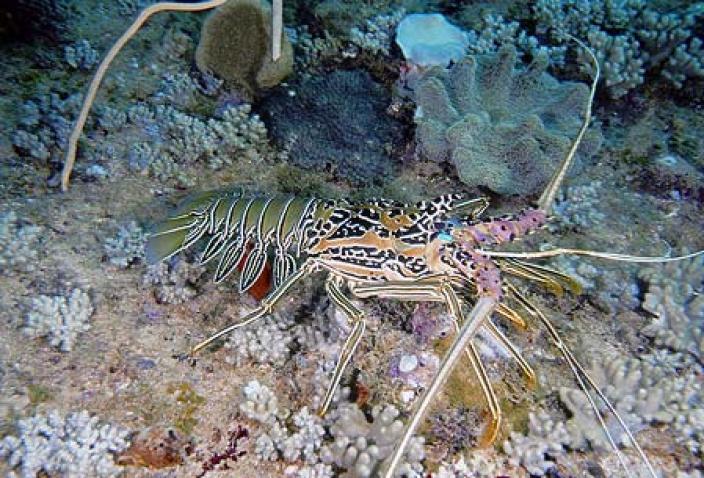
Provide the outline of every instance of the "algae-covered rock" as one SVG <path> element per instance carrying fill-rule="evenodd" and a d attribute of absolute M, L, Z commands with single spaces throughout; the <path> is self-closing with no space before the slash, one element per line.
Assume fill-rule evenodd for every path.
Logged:
<path fill-rule="evenodd" d="M 483 186 L 501 194 L 529 194 L 538 192 L 547 182 L 552 173 L 567 153 L 582 123 L 589 96 L 589 89 L 584 83 L 560 82 L 546 72 L 547 58 L 539 57 L 523 69 L 516 69 L 516 50 L 510 46 L 502 48 L 497 54 L 467 57 L 448 70 L 435 68 L 421 79 L 415 91 L 418 152 L 421 156 L 434 161 L 448 161 L 456 166 L 461 181 L 470 186 Z M 591 127 L 577 152 L 583 157 L 592 157 L 601 143 L 601 134 L 597 128 Z"/>
<path fill-rule="evenodd" d="M 280 88 L 265 99 L 261 105 L 263 117 L 274 140 L 280 148 L 286 148 L 291 163 L 302 168 L 323 173 L 327 171 L 339 178 L 358 186 L 384 182 L 393 175 L 394 167 L 390 152 L 401 137 L 401 125 L 385 113 L 390 100 L 388 92 L 367 73 L 359 70 L 333 72 L 292 84 L 287 88 Z M 295 95 L 290 95 L 288 90 L 295 91 Z"/>
<path fill-rule="evenodd" d="M 258 89 L 274 87 L 292 72 L 293 60 L 293 51 L 286 35 L 282 34 L 281 58 L 272 62 L 271 53 L 272 34 L 271 29 L 271 5 L 265 0 L 231 0 L 210 14 L 206 20 L 201 31 L 201 37 L 196 52 L 196 62 L 199 69 L 216 74 L 232 86 L 244 88 L 251 95 Z"/>

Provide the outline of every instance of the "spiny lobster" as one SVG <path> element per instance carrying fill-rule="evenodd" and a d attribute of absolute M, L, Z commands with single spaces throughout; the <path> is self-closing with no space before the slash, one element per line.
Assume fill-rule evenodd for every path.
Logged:
<path fill-rule="evenodd" d="M 588 387 L 592 389 L 619 421 L 653 476 L 655 471 L 622 419 L 561 339 L 559 334 L 544 314 L 519 292 L 503 274 L 534 281 L 559 294 L 565 287 L 578 292 L 579 286 L 568 275 L 517 258 L 547 257 L 567 253 L 638 262 L 674 261 L 699 254 L 673 258 L 647 258 L 580 250 L 562 249 L 533 253 L 504 253 L 485 249 L 517 240 L 544 226 L 552 203 L 590 121 L 592 100 L 598 79 L 598 66 L 594 58 L 597 74 L 592 84 L 590 100 L 581 129 L 570 150 L 538 202 L 538 207 L 498 218 L 481 217 L 490 204 L 486 198 L 467 199 L 453 193 L 412 205 L 383 199 L 356 202 L 284 196 L 248 196 L 238 192 L 210 192 L 189 200 L 176 215 L 157 227 L 147 242 L 147 257 L 152 262 L 173 256 L 203 239 L 207 240 L 200 259 L 202 265 L 218 258 L 214 281 L 223 281 L 243 262 L 238 291 L 245 292 L 257 281 L 269 256 L 273 256 L 274 289 L 256 310 L 193 347 L 194 354 L 221 337 L 268 314 L 288 290 L 300 279 L 319 270 L 328 273 L 324 288 L 334 304 L 347 315 L 352 330 L 345 341 L 319 412 L 324 415 L 366 328 L 365 315 L 346 294 L 362 299 L 373 297 L 415 301 L 438 301 L 447 304 L 458 334 L 429 387 L 425 391 L 401 441 L 388 462 L 384 476 L 394 476 L 410 437 L 461 355 L 465 354 L 479 381 L 492 417 L 484 433 L 483 443 L 492 443 L 497 436 L 502 415 L 500 406 L 472 338 L 482 327 L 510 353 L 530 382 L 536 381 L 536 375 L 519 351 L 491 320 L 493 312 L 518 324 L 525 324 L 524 314 L 542 322 L 592 404 L 595 413 L 627 472 L 628 468 L 596 408 Z M 473 306 L 469 315 L 463 312 L 464 304 Z"/>
<path fill-rule="evenodd" d="M 268 314 L 288 290 L 300 279 L 317 271 L 328 272 L 325 288 L 333 303 L 347 315 L 351 325 L 319 413 L 324 414 L 332 400 L 333 394 L 366 329 L 364 314 L 344 292 L 360 298 L 378 297 L 414 301 L 439 301 L 448 305 L 458 335 L 439 367 L 439 371 L 421 397 L 405 431 L 382 473 L 385 478 L 394 477 L 410 438 L 458 360 L 464 354 L 476 374 L 492 415 L 482 442 L 491 444 L 497 435 L 503 414 L 472 339 L 481 327 L 506 348 L 531 383 L 537 376 L 519 351 L 490 319 L 494 313 L 518 324 L 525 324 L 524 314 L 541 322 L 568 364 L 625 471 L 630 476 L 629 469 L 604 422 L 589 389 L 603 401 L 633 443 L 651 476 L 656 477 L 653 467 L 621 417 L 563 341 L 555 327 L 504 275 L 532 280 L 559 294 L 565 287 L 578 292 L 579 287 L 572 278 L 555 270 L 518 260 L 572 254 L 635 262 L 663 262 L 695 257 L 704 251 L 673 258 L 651 258 L 569 249 L 527 253 L 501 252 L 486 249 L 519 239 L 546 224 L 554 198 L 572 162 L 581 140 L 589 125 L 592 105 L 600 68 L 591 51 L 578 40 L 573 39 L 589 52 L 596 71 L 581 129 L 566 156 L 537 203 L 537 207 L 497 219 L 481 217 L 490 204 L 486 198 L 469 199 L 452 194 L 410 205 L 388 200 L 372 200 L 355 203 L 343 200 L 326 200 L 284 196 L 250 196 L 230 191 L 205 193 L 187 202 L 176 215 L 157 227 L 147 242 L 147 257 L 150 262 L 162 260 L 207 239 L 200 261 L 205 264 L 219 257 L 214 280 L 224 281 L 236 268 L 242 268 L 239 284 L 240 293 L 251 288 L 264 270 L 269 254 L 273 254 L 274 290 L 265 297 L 255 311 L 193 347 L 194 354 L 217 339 Z M 166 10 L 196 11 L 217 7 L 227 0 L 211 0 L 193 4 L 160 2 L 146 8 L 106 55 L 91 83 L 69 141 L 61 184 L 64 191 L 68 186 L 80 134 L 102 78 L 114 57 L 151 15 Z M 464 314 L 464 304 L 473 306 L 468 314 Z"/>

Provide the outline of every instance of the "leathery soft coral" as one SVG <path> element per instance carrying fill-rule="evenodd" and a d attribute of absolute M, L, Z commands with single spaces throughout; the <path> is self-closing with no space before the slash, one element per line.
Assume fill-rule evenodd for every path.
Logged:
<path fill-rule="evenodd" d="M 432 70 L 419 81 L 415 91 L 416 111 L 415 115 L 417 150 L 422 157 L 435 161 L 448 161 L 456 167 L 460 180 L 469 186 L 485 186 L 500 194 L 534 194 L 545 184 L 559 162 L 565 155 L 580 126 L 589 91 L 586 85 L 559 81 L 545 71 L 548 65 L 547 58 L 541 54 L 528 66 L 516 69 L 517 53 L 513 46 L 505 46 L 495 54 L 466 57 L 448 70 L 440 69 Z M 601 140 L 599 129 L 593 128 L 587 132 L 578 151 L 580 157 L 589 157 L 595 153 Z"/>

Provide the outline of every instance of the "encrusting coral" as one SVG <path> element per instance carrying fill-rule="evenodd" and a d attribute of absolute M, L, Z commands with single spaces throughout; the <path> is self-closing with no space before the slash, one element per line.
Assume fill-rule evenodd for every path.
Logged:
<path fill-rule="evenodd" d="M 583 111 L 589 95 L 586 85 L 568 82 L 560 82 L 545 72 L 548 60 L 541 54 L 525 69 L 515 69 L 517 52 L 512 46 L 505 46 L 496 54 L 467 57 L 448 70 L 436 69 L 421 79 L 415 93 L 417 108 L 415 118 L 417 148 L 422 157 L 435 161 L 449 161 L 456 167 L 460 179 L 469 186 L 485 186 L 500 194 L 534 194 L 545 184 L 559 162 L 565 155 L 583 120 Z M 596 152 L 601 140 L 600 132 L 594 126 L 587 134 L 579 149 L 579 156 L 588 158 Z"/>

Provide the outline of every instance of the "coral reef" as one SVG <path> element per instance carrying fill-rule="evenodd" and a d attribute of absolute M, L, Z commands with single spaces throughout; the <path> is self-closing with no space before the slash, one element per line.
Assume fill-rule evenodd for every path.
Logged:
<path fill-rule="evenodd" d="M 10 275 L 15 271 L 28 271 L 33 269 L 36 264 L 38 242 L 41 236 L 42 228 L 27 224 L 23 224 L 18 220 L 17 216 L 12 210 L 0 215 L 0 274 L 5 275 Z"/>
<path fill-rule="evenodd" d="M 200 40 L 196 52 L 196 63 L 201 71 L 215 74 L 231 85 L 243 88 L 250 94 L 261 88 L 270 88 L 278 84 L 292 72 L 293 60 L 293 51 L 285 33 L 282 35 L 281 56 L 277 61 L 272 61 L 270 52 L 271 38 L 271 6 L 264 0 L 231 0 L 211 13 L 203 25 Z"/>
<path fill-rule="evenodd" d="M 79 289 L 75 289 L 67 296 L 47 296 L 43 295 L 32 299 L 29 312 L 24 323 L 23 332 L 27 335 L 34 338 L 46 336 L 51 346 L 58 347 L 63 353 L 71 350 L 79 334 L 91 328 L 89 320 L 94 310 L 89 295 Z"/>
<path fill-rule="evenodd" d="M 525 69 L 515 69 L 516 49 L 510 46 L 501 49 L 497 54 L 469 57 L 454 65 L 449 71 L 435 70 L 420 81 L 416 91 L 416 139 L 419 153 L 424 157 L 436 161 L 450 161 L 457 169 L 460 179 L 469 186 L 484 186 L 502 194 L 533 194 L 547 182 L 555 167 L 564 157 L 580 126 L 589 93 L 586 85 L 558 81 L 544 71 L 548 62 L 541 56 Z M 601 134 L 593 127 L 579 147 L 579 156 L 589 158 L 599 147 Z"/>
<path fill-rule="evenodd" d="M 266 128 L 257 115 L 251 114 L 250 104 L 231 105 L 223 109 L 219 116 L 207 120 L 182 112 L 170 106 L 162 105 L 152 108 L 140 103 L 129 107 L 127 114 L 129 123 L 140 130 L 140 135 L 129 148 L 127 155 L 129 167 L 133 170 L 164 180 L 174 179 L 185 185 L 192 183 L 192 179 L 185 172 L 183 167 L 204 161 L 212 169 L 220 169 L 237 161 L 259 161 L 265 158 L 275 157 L 277 154 L 269 144 Z"/>
<path fill-rule="evenodd" d="M 695 24 L 702 15 L 702 9 L 693 4 L 688 10 L 662 13 L 643 1 L 612 2 L 605 0 L 590 2 L 583 2 L 576 0 L 538 0 L 533 7 L 537 23 L 537 30 L 552 39 L 568 32 L 586 39 L 596 54 L 602 67 L 606 89 L 611 97 L 619 97 L 644 82 L 647 76 L 659 73 L 676 87 L 680 87 L 687 78 L 704 77 L 704 52 L 701 48 L 701 40 L 697 38 Z M 592 70 L 586 57 L 582 57 L 583 69 Z"/>
<path fill-rule="evenodd" d="M 700 360 L 704 359 L 704 256 L 699 256 L 686 262 L 673 262 L 642 270 L 639 274 L 639 278 L 647 283 L 647 291 L 642 304 L 642 308 L 656 317 L 642 330 L 643 334 L 654 339 L 656 344 L 692 354 Z"/>
<path fill-rule="evenodd" d="M 265 430 L 256 439 L 254 452 L 264 460 L 276 460 L 283 457 L 288 463 L 303 460 L 305 466 L 295 469 L 295 476 L 330 476 L 331 466 L 348 470 L 339 476 L 363 478 L 373 476 L 377 465 L 391 454 L 394 445 L 403 430 L 403 423 L 398 419 L 399 411 L 391 405 L 372 408 L 370 422 L 360 408 L 354 403 L 343 403 L 330 410 L 324 421 L 319 417 L 310 413 L 306 406 L 291 416 L 287 410 L 279 408 L 278 400 L 271 390 L 257 381 L 250 381 L 243 389 L 244 402 L 240 404 L 240 411 L 247 417 L 263 425 Z M 423 469 L 420 463 L 424 457 L 423 440 L 414 437 L 406 456 L 409 461 L 401 467 L 404 476 L 420 477 Z M 334 443 L 325 443 L 324 438 L 329 434 L 334 439 Z"/>
<path fill-rule="evenodd" d="M 127 439 L 129 432 L 125 429 L 108 424 L 99 425 L 97 416 L 92 417 L 85 411 L 70 414 L 64 417 L 55 410 L 46 415 L 39 415 L 19 420 L 16 425 L 18 434 L 7 436 L 0 441 L 0 457 L 5 459 L 12 468 L 16 468 L 22 478 L 34 478 L 39 475 L 77 477 L 82 476 L 115 477 L 121 474 L 122 469 L 115 465 L 112 454 L 127 448 L 129 443 Z"/>
<path fill-rule="evenodd" d="M 491 53 L 506 45 L 514 45 L 522 55 L 546 54 L 554 68 L 560 71 L 566 70 L 565 53 L 573 45 L 566 41 L 565 33 L 569 33 L 585 41 L 595 53 L 601 66 L 603 85 L 610 97 L 618 98 L 651 79 L 661 78 L 680 89 L 686 80 L 704 77 L 704 52 L 701 41 L 701 30 L 697 25 L 704 12 L 700 3 L 666 6 L 640 0 L 618 1 L 600 0 L 587 2 L 580 0 L 538 0 L 530 4 L 530 14 L 523 9 L 509 9 L 496 5 L 484 12 L 477 22 L 475 5 L 467 5 L 459 18 L 474 29 L 467 32 L 470 53 Z M 581 70 L 593 75 L 590 56 L 578 49 L 577 54 Z"/>
<path fill-rule="evenodd" d="M 390 99 L 383 87 L 372 80 L 368 73 L 356 70 L 346 71 L 337 71 L 304 81 L 299 85 L 293 87 L 294 94 L 290 94 L 290 89 L 281 89 L 263 102 L 262 107 L 267 113 L 266 120 L 271 133 L 278 145 L 288 150 L 290 161 L 299 166 L 321 172 L 329 169 L 338 177 L 359 186 L 381 180 L 389 176 L 392 170 L 389 152 L 394 142 L 398 139 L 399 126 L 384 113 Z"/>

